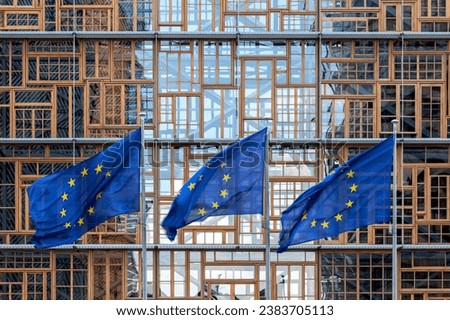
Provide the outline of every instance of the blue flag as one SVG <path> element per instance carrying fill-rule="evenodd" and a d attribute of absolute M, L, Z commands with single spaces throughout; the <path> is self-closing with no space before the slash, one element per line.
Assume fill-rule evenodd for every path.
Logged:
<path fill-rule="evenodd" d="M 212 216 L 247 214 L 263 214 L 263 197 L 265 162 L 265 148 L 267 129 L 263 129 L 229 146 L 207 161 L 205 165 L 190 178 L 187 183 L 183 186 L 174 200 L 168 214 L 161 224 L 166 231 L 167 236 L 171 241 L 176 237 L 178 229 L 196 221 L 201 221 Z"/>
<path fill-rule="evenodd" d="M 305 242 L 334 236 L 346 231 L 352 230 L 372 224 L 389 222 L 391 210 L 391 176 L 393 161 L 393 155 L 394 137 L 385 140 L 376 146 L 360 154 L 338 168 L 321 182 L 304 192 L 282 213 L 281 220 L 282 229 L 280 236 L 278 252 L 280 253 L 286 250 L 289 246 Z"/>
<path fill-rule="evenodd" d="M 141 130 L 139 129 L 134 131 L 128 136 L 112 145 L 100 153 L 78 164 L 40 179 L 33 183 L 28 189 L 30 216 L 35 225 L 36 232 L 31 240 L 36 248 L 40 249 L 72 243 L 85 233 L 110 218 L 115 216 L 139 211 L 140 174 Z"/>

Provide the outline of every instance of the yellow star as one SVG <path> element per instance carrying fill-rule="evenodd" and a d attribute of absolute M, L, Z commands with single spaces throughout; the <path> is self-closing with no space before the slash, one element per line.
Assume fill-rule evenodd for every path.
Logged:
<path fill-rule="evenodd" d="M 70 178 L 70 180 L 68 182 L 69 186 L 71 187 L 75 186 L 75 182 L 76 180 L 72 178 Z"/>
<path fill-rule="evenodd" d="M 65 217 L 67 212 L 67 210 L 63 208 L 60 212 L 61 217 Z"/>
<path fill-rule="evenodd" d="M 311 220 L 311 228 L 317 227 L 316 226 L 317 222 L 315 218 L 312 222 Z"/>
<path fill-rule="evenodd" d="M 68 199 L 68 194 L 64 192 L 62 196 L 61 197 L 63 201 L 67 201 Z"/>
<path fill-rule="evenodd" d="M 77 222 L 79 226 L 80 226 L 84 224 L 84 218 L 79 218 Z"/>
<path fill-rule="evenodd" d="M 195 189 L 196 184 L 194 183 L 190 183 L 188 187 L 188 188 L 191 192 L 194 188 Z"/>
<path fill-rule="evenodd" d="M 89 215 L 90 215 L 94 214 L 94 210 L 95 212 L 94 207 L 90 206 L 88 210 L 87 211 Z"/>
<path fill-rule="evenodd" d="M 212 206 L 214 209 L 218 209 L 219 207 L 219 203 L 217 202 L 212 202 Z"/>
<path fill-rule="evenodd" d="M 351 192 L 351 193 L 356 192 L 358 187 L 358 185 L 354 184 L 349 188 Z"/>
<path fill-rule="evenodd" d="M 302 215 L 301 220 L 302 221 L 307 219 L 307 212 L 306 209 Z"/>
<path fill-rule="evenodd" d="M 220 191 L 220 196 L 224 198 L 228 195 L 228 191 L 225 189 L 221 190 Z"/>
<path fill-rule="evenodd" d="M 337 222 L 338 221 L 342 221 L 342 219 L 343 215 L 340 213 L 339 213 L 334 216 Z"/>
<path fill-rule="evenodd" d="M 106 178 L 111 177 L 111 171 L 110 170 L 105 174 L 105 177 L 108 177 Z"/>
<path fill-rule="evenodd" d="M 207 213 L 206 212 L 205 208 L 200 208 L 198 209 L 199 215 L 203 216 Z"/>
<path fill-rule="evenodd" d="M 350 200 L 346 203 L 347 208 L 348 208 L 352 207 L 354 202 Z"/>
<path fill-rule="evenodd" d="M 64 226 L 66 229 L 71 227 L 71 226 L 70 222 L 66 222 L 64 225 Z"/>
<path fill-rule="evenodd" d="M 323 228 L 324 229 L 329 227 L 329 222 L 325 221 L 324 220 L 321 224 L 321 225 Z"/>
<path fill-rule="evenodd" d="M 348 172 L 347 173 L 347 178 L 353 178 L 355 173 L 355 171 L 351 170 Z"/>
<path fill-rule="evenodd" d="M 224 174 L 224 176 L 222 180 L 226 182 L 229 182 L 227 181 L 231 178 L 229 174 Z"/>
<path fill-rule="evenodd" d="M 103 166 L 100 164 L 99 163 L 95 169 L 97 175 L 98 174 L 102 172 L 102 170 Z"/>
<path fill-rule="evenodd" d="M 226 167 L 226 163 L 222 162 L 220 166 L 222 169 Z"/>
<path fill-rule="evenodd" d="M 203 180 L 203 175 L 200 175 L 198 180 L 201 181 Z"/>
<path fill-rule="evenodd" d="M 102 192 L 98 192 L 100 193 L 97 193 L 96 197 L 96 201 L 97 200 L 102 198 Z"/>
<path fill-rule="evenodd" d="M 88 169 L 87 168 L 83 168 L 83 170 L 81 172 L 81 176 L 84 177 L 88 175 Z"/>

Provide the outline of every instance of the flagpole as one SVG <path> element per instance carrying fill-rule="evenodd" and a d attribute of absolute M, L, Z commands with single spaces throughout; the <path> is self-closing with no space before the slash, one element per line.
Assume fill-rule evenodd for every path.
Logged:
<path fill-rule="evenodd" d="M 140 112 L 141 126 L 141 161 L 140 165 L 141 187 L 141 210 L 142 242 L 142 266 L 141 270 L 142 276 L 142 300 L 147 300 L 147 294 L 148 296 L 147 287 L 147 230 L 146 226 L 147 215 L 145 193 L 145 143 L 144 124 L 146 116 L 145 112 Z"/>
<path fill-rule="evenodd" d="M 270 260 L 270 221 L 269 198 L 269 186 L 270 188 L 269 181 L 269 141 L 270 131 L 267 120 L 267 135 L 265 141 L 265 162 L 264 166 L 265 170 L 264 175 L 264 205 L 265 227 L 266 245 L 265 249 L 266 273 L 266 283 L 265 296 L 266 300 L 271 300 L 271 293 Z"/>
<path fill-rule="evenodd" d="M 393 151 L 393 191 L 392 222 L 392 300 L 397 300 L 397 264 L 397 150 L 396 146 L 397 132 L 397 125 L 399 121 L 396 119 L 392 120 L 393 126 L 393 136 L 394 140 Z"/>

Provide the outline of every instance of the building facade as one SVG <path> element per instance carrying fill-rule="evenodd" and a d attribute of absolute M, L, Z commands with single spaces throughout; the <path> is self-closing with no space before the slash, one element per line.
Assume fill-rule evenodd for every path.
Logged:
<path fill-rule="evenodd" d="M 147 290 L 149 299 L 266 299 L 266 279 L 269 274 L 271 299 L 392 299 L 393 278 L 397 279 L 399 299 L 450 299 L 450 120 L 449 107 L 450 3 L 444 0 L 17 0 L 0 0 L 0 299 L 142 299 L 142 231 L 139 212 L 114 218 L 84 235 L 75 244 L 48 250 L 35 250 L 30 242 L 35 229 L 29 215 L 26 188 L 36 179 L 65 168 L 102 151 L 103 145 L 124 136 L 144 123 L 146 139 L 145 154 L 145 180 L 147 259 Z M 376 225 L 294 247 L 281 254 L 276 254 L 281 214 L 297 196 L 324 178 L 336 163 L 341 163 L 393 134 L 392 119 L 399 120 L 396 170 L 398 235 L 397 268 L 393 271 L 392 230 L 390 224 Z M 269 125 L 271 129 L 269 169 L 270 240 L 266 236 L 263 217 L 257 215 L 215 217 L 181 229 L 175 241 L 170 243 L 160 226 L 177 191 L 200 166 L 223 146 Z M 272 246 L 267 273 L 266 243 Z"/>

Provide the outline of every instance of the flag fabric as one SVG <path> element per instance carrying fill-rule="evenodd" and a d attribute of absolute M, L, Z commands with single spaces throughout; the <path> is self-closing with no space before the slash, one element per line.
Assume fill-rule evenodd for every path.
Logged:
<path fill-rule="evenodd" d="M 37 249 L 42 249 L 72 243 L 85 233 L 110 218 L 122 214 L 126 214 L 140 211 L 139 195 L 140 189 L 140 173 L 141 129 L 137 129 L 123 139 L 113 144 L 100 153 L 67 169 L 49 175 L 34 182 L 28 189 L 30 217 L 34 223 L 36 231 L 31 240 Z"/>
<path fill-rule="evenodd" d="M 389 222 L 391 211 L 391 176 L 393 161 L 393 154 L 394 138 L 390 137 L 372 148 L 365 151 L 339 167 L 321 182 L 304 192 L 282 213 L 281 220 L 282 229 L 280 235 L 278 253 L 284 252 L 289 246 L 309 241 L 335 236 L 343 232 L 353 230 L 373 224 Z"/>
<path fill-rule="evenodd" d="M 197 221 L 203 221 L 208 217 L 215 216 L 249 214 L 263 214 L 263 197 L 265 162 L 265 155 L 267 130 L 266 128 L 239 141 L 224 149 L 213 157 L 184 184 L 174 199 L 168 214 L 162 222 L 162 226 L 165 230 L 168 238 L 173 241 L 176 236 L 178 229 Z"/>

